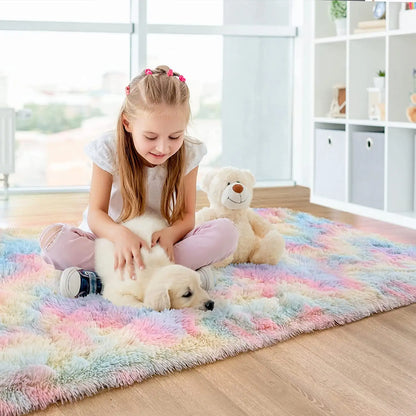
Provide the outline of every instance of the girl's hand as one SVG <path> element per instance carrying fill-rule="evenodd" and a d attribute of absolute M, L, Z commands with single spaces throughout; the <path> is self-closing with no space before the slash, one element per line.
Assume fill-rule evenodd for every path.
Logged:
<path fill-rule="evenodd" d="M 170 261 L 174 262 L 174 252 L 173 247 L 175 242 L 172 237 L 174 237 L 173 236 L 170 229 L 169 228 L 165 228 L 161 230 L 154 233 L 153 232 L 152 239 L 152 243 L 151 247 L 153 247 L 157 244 L 158 244 L 164 249 L 168 256 L 170 260 Z"/>
<path fill-rule="evenodd" d="M 120 277 L 123 281 L 123 273 L 124 267 L 127 267 L 127 272 L 130 278 L 134 280 L 136 278 L 134 270 L 135 270 L 134 266 L 135 262 L 139 269 L 144 269 L 144 264 L 141 256 L 140 249 L 143 247 L 149 250 L 149 247 L 147 243 L 127 228 L 122 226 L 120 231 L 117 235 L 117 237 L 114 243 L 115 247 L 114 270 L 120 269 Z"/>

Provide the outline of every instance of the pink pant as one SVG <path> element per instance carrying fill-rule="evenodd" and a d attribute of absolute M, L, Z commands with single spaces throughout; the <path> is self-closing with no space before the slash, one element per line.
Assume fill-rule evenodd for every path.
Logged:
<path fill-rule="evenodd" d="M 225 218 L 221 218 L 204 223 L 196 227 L 174 246 L 175 262 L 195 270 L 201 267 L 221 261 L 233 253 L 237 247 L 238 239 L 238 232 L 233 222 Z M 45 261 L 60 270 L 73 266 L 89 270 L 94 270 L 94 241 L 97 237 L 92 233 L 86 232 L 78 228 L 65 224 L 55 224 L 46 228 L 43 232 L 40 239 L 54 228 L 58 229 L 56 236 L 46 247 L 42 247 L 42 256 Z"/>

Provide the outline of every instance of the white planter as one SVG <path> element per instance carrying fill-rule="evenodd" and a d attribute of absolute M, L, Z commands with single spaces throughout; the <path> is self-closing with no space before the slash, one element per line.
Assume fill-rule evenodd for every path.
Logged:
<path fill-rule="evenodd" d="M 346 35 L 346 18 L 342 18 L 340 19 L 335 19 L 336 31 L 337 35 L 340 36 Z"/>
<path fill-rule="evenodd" d="M 374 87 L 379 89 L 380 90 L 384 89 L 385 85 L 385 77 L 373 77 L 373 81 Z"/>

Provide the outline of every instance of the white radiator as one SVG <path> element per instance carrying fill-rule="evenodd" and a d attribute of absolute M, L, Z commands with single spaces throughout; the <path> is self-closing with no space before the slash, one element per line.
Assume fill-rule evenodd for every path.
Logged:
<path fill-rule="evenodd" d="M 0 174 L 4 174 L 7 182 L 7 176 L 15 171 L 15 112 L 13 108 L 0 108 Z"/>

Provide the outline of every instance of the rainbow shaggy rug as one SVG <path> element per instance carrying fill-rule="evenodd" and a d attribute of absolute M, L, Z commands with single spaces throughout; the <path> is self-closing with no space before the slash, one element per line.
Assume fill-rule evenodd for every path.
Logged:
<path fill-rule="evenodd" d="M 70 401 L 94 394 L 102 389 L 128 385 L 153 376 L 216 361 L 246 351 L 264 347 L 303 333 L 348 323 L 376 313 L 416 302 L 416 246 L 398 245 L 376 236 L 368 236 L 348 226 L 285 209 L 259 209 L 259 213 L 278 226 L 286 241 L 287 253 L 277 266 L 248 264 L 232 265 L 218 271 L 218 283 L 213 294 L 216 304 L 212 312 L 181 310 L 157 312 L 147 309 L 119 308 L 95 294 L 81 299 L 66 299 L 54 293 L 56 282 L 53 271 L 39 257 L 39 247 L 35 240 L 20 238 L 11 232 L 1 237 L 0 246 L 0 414 L 4 416 L 24 414 L 58 401 Z"/>

